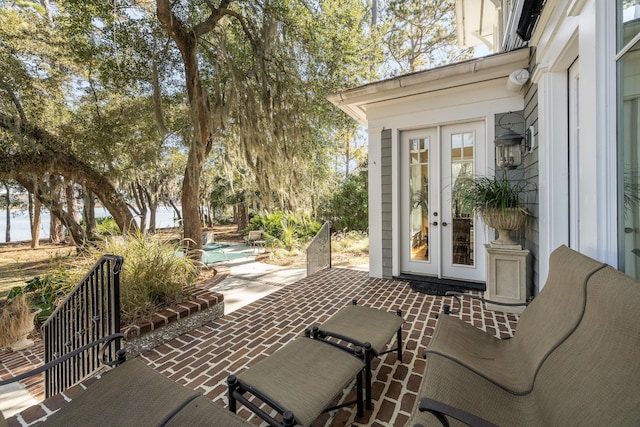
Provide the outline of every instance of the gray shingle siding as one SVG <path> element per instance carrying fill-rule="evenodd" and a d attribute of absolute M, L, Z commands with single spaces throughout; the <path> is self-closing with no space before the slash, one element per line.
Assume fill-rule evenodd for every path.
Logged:
<path fill-rule="evenodd" d="M 392 206 L 393 202 L 392 197 L 392 133 L 391 129 L 382 130 L 381 139 L 381 175 L 382 187 L 381 189 L 382 203 L 382 263 L 383 267 L 382 272 L 384 278 L 392 278 Z"/>

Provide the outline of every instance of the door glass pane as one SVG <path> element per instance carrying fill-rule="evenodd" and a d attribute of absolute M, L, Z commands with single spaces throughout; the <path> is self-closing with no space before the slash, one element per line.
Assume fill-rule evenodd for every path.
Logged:
<path fill-rule="evenodd" d="M 640 73 L 640 45 L 636 45 L 625 54 L 619 62 L 618 87 L 619 108 L 618 112 L 619 194 L 620 226 L 620 245 L 619 254 L 620 268 L 626 273 L 638 279 L 640 278 Z"/>
<path fill-rule="evenodd" d="M 410 140 L 410 162 L 409 181 L 410 201 L 411 205 L 409 210 L 410 214 L 410 224 L 411 260 L 418 260 L 429 261 L 428 235 L 429 231 L 428 189 L 429 157 L 429 146 L 430 142 L 429 138 L 418 138 Z"/>
<path fill-rule="evenodd" d="M 618 52 L 624 49 L 625 53 L 618 61 L 617 85 L 618 107 L 617 111 L 618 129 L 618 166 L 619 268 L 636 279 L 640 279 L 640 72 L 640 44 L 631 45 L 631 41 L 640 33 L 640 0 L 617 0 L 617 46 Z"/>
<path fill-rule="evenodd" d="M 451 138 L 451 154 L 452 198 L 451 203 L 452 221 L 451 246 L 453 264 L 474 266 L 474 219 L 471 211 L 464 208 L 460 202 L 460 197 L 457 190 L 465 179 L 469 179 L 473 177 L 474 157 L 474 134 L 471 132 L 453 134 Z"/>

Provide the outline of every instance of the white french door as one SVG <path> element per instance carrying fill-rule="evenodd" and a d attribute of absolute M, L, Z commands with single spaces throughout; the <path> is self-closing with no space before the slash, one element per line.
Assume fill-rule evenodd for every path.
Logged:
<path fill-rule="evenodd" d="M 485 281 L 484 233 L 473 214 L 461 205 L 455 193 L 460 181 L 474 176 L 479 172 L 486 173 L 485 156 L 485 122 L 472 122 L 402 132 L 400 136 L 401 151 L 401 210 L 400 265 L 402 273 L 417 274 L 474 281 Z"/>

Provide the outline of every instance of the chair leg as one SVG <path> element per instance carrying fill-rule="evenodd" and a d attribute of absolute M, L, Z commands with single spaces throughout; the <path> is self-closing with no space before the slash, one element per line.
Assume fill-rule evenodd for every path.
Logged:
<path fill-rule="evenodd" d="M 365 345 L 365 383 L 366 407 L 367 411 L 372 409 L 372 376 L 371 372 L 372 368 L 371 364 L 372 356 L 372 351 L 371 344 L 367 342 Z"/>
<path fill-rule="evenodd" d="M 363 371 L 360 371 L 357 376 L 356 384 L 357 394 L 356 398 L 357 400 L 357 417 L 359 418 L 364 415 L 363 400 Z M 365 370 L 367 369 L 365 366 Z"/>
<path fill-rule="evenodd" d="M 235 375 L 230 375 L 227 379 L 228 390 L 229 410 L 235 414 L 237 411 L 237 402 L 234 396 L 234 393 L 238 386 L 237 379 Z"/>
<path fill-rule="evenodd" d="M 397 357 L 399 361 L 402 361 L 402 352 L 403 354 L 402 345 L 402 327 L 400 327 L 397 332 L 397 345 L 398 343 L 397 352 Z M 402 310 L 397 308 L 396 313 L 399 317 L 402 317 Z"/>

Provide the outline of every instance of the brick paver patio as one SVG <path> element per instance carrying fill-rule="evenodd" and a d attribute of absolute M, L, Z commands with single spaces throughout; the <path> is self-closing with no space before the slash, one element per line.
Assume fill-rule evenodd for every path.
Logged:
<path fill-rule="evenodd" d="M 402 362 L 397 361 L 395 353 L 387 354 L 373 362 L 373 409 L 359 419 L 355 419 L 355 408 L 348 407 L 323 415 L 313 426 L 405 426 L 417 400 L 417 393 L 425 365 L 421 356 L 432 335 L 436 322 L 436 315 L 441 312 L 443 303 L 451 303 L 451 297 L 437 297 L 413 291 L 407 281 L 368 278 L 368 272 L 339 268 L 322 271 L 283 288 L 261 299 L 141 355 L 144 361 L 168 377 L 200 392 L 221 406 L 227 407 L 227 375 L 240 371 L 271 354 L 288 342 L 304 333 L 304 328 L 323 322 L 354 298 L 361 304 L 385 310 L 401 309 L 406 322 L 403 327 L 404 357 Z M 484 310 L 478 301 L 465 301 L 460 316 L 466 321 L 499 337 L 512 336 L 518 316 Z M 3 354 L 0 363 L 0 377 L 4 377 L 11 368 L 7 366 L 25 363 L 32 365 L 42 363 L 36 350 L 18 353 Z M 16 425 L 32 425 L 49 410 L 41 404 L 25 411 L 11 421 Z M 241 405 L 237 414 L 258 425 L 262 421 Z M 40 401 L 43 397 L 42 386 L 31 381 L 30 390 Z M 354 391 L 350 387 L 344 392 L 350 394 Z"/>

